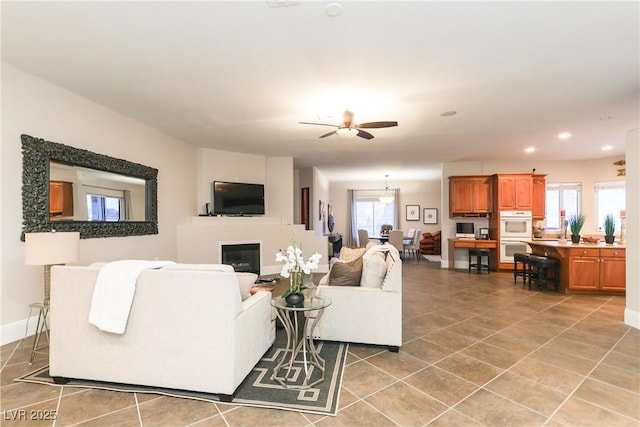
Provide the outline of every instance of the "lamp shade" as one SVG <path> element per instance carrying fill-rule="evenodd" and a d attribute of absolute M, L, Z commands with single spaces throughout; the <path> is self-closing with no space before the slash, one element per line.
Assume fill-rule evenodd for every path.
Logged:
<path fill-rule="evenodd" d="M 79 232 L 42 232 L 38 233 L 25 233 L 25 265 L 51 265 L 77 261 L 79 257 Z"/>

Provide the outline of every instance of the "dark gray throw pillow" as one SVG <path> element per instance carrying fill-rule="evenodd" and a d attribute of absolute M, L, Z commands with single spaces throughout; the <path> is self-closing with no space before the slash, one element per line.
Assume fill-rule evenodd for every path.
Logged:
<path fill-rule="evenodd" d="M 331 268 L 328 281 L 328 285 L 333 286 L 360 286 L 360 282 L 363 268 L 363 258 L 361 256 L 349 262 L 336 262 Z"/>

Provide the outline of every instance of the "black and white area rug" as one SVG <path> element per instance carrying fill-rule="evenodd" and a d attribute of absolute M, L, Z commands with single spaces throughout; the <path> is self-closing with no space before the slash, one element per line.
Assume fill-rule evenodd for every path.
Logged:
<path fill-rule="evenodd" d="M 325 380 L 311 388 L 304 390 L 284 388 L 271 378 L 272 371 L 281 358 L 286 339 L 284 331 L 278 329 L 276 341 L 238 388 L 233 401 L 228 404 L 306 412 L 327 415 L 336 415 L 342 378 L 348 347 L 346 343 L 319 341 L 316 346 L 319 350 L 320 355 L 325 361 Z M 63 386 L 74 387 L 93 388 L 126 392 L 152 393 L 175 397 L 209 401 L 223 404 L 218 395 L 193 391 L 85 380 L 74 379 Z M 49 375 L 48 366 L 16 379 L 18 381 L 58 386 Z M 302 377 L 301 372 L 294 372 L 295 376 Z M 299 370 L 304 369 L 300 365 Z"/>

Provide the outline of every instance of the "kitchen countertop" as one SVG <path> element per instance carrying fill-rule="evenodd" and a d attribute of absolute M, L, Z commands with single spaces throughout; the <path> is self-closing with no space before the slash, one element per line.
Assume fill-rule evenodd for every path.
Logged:
<path fill-rule="evenodd" d="M 536 245 L 543 246 L 561 248 L 569 248 L 573 247 L 580 248 L 626 248 L 625 244 L 620 244 L 617 242 L 612 243 L 614 244 L 609 245 L 604 242 L 594 243 L 588 243 L 580 242 L 579 244 L 575 244 L 568 240 L 565 242 L 561 242 L 557 240 L 537 239 L 532 239 L 530 240 L 523 240 L 523 242 Z"/>

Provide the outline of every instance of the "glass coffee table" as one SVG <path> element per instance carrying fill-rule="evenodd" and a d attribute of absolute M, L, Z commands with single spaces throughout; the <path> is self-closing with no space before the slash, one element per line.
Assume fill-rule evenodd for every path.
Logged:
<path fill-rule="evenodd" d="M 306 298 L 302 307 L 289 307 L 283 297 L 273 298 L 271 304 L 276 309 L 276 313 L 283 325 L 287 335 L 287 341 L 286 348 L 281 349 L 282 355 L 278 364 L 273 370 L 272 378 L 286 388 L 299 389 L 307 389 L 323 381 L 325 373 L 325 361 L 320 356 L 313 340 L 313 331 L 321 318 L 325 308 L 331 305 L 331 299 L 321 296 L 315 296 L 310 298 Z M 304 321 L 300 322 L 298 316 L 304 316 Z M 300 382 L 300 374 L 305 375 Z M 309 316 L 315 311 L 315 317 Z M 299 327 L 302 322 L 302 328 Z"/>

